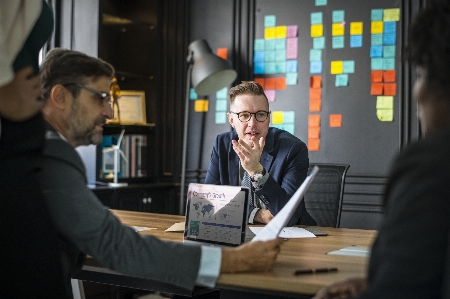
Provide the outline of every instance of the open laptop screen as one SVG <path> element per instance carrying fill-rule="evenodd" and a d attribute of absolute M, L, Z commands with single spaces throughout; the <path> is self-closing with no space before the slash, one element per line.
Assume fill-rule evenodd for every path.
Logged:
<path fill-rule="evenodd" d="M 184 237 L 184 241 L 192 241 L 212 244 L 224 246 L 238 246 L 244 242 L 247 221 L 248 195 L 249 189 L 241 186 L 233 186 L 198 184 L 191 183 L 188 190 L 187 197 L 185 226 Z"/>

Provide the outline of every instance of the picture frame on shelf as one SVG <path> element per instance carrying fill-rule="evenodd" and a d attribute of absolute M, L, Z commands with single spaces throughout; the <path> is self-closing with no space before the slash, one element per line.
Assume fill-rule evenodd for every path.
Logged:
<path fill-rule="evenodd" d="M 145 92 L 136 90 L 121 90 L 120 95 L 115 103 L 113 101 L 113 107 L 114 115 L 113 119 L 108 120 L 107 123 L 110 124 L 138 125 L 147 125 L 146 115 L 146 111 Z"/>

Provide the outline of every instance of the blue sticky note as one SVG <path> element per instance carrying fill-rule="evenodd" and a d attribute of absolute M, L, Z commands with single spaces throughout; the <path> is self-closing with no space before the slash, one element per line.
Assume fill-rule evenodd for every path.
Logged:
<path fill-rule="evenodd" d="M 286 85 L 297 85 L 298 83 L 298 73 L 287 73 L 286 76 Z"/>
<path fill-rule="evenodd" d="M 265 63 L 255 63 L 254 66 L 254 74 L 264 74 L 265 68 Z"/>
<path fill-rule="evenodd" d="M 315 0 L 315 5 L 318 6 L 323 6 L 327 5 L 327 0 Z"/>
<path fill-rule="evenodd" d="M 280 51 L 275 51 L 275 61 L 286 61 L 286 50 L 278 50 Z"/>
<path fill-rule="evenodd" d="M 268 51 L 274 51 L 275 49 L 275 39 L 267 39 L 269 40 L 265 40 L 265 50 Z"/>
<path fill-rule="evenodd" d="M 315 12 L 311 13 L 311 25 L 318 24 L 322 24 L 323 22 L 323 13 L 321 12 Z"/>
<path fill-rule="evenodd" d="M 284 125 L 282 124 L 272 124 L 271 126 L 281 130 L 284 130 Z"/>
<path fill-rule="evenodd" d="M 274 15 L 266 15 L 264 18 L 264 27 L 275 27 L 276 25 L 276 16 Z"/>
<path fill-rule="evenodd" d="M 265 53 L 265 57 L 264 61 L 267 62 L 274 62 L 275 60 L 275 51 L 266 51 Z"/>
<path fill-rule="evenodd" d="M 283 115 L 284 117 L 284 124 L 294 124 L 295 122 L 295 112 L 293 111 L 284 111 Z"/>
<path fill-rule="evenodd" d="M 293 124 L 283 124 L 283 130 L 284 130 L 292 134 L 293 135 L 294 135 L 294 131 L 295 125 Z"/>
<path fill-rule="evenodd" d="M 255 39 L 254 42 L 254 51 L 264 51 L 265 49 L 265 40 L 263 39 Z"/>
<path fill-rule="evenodd" d="M 216 111 L 220 111 L 224 112 L 222 111 L 227 111 L 227 103 L 228 101 L 224 99 L 217 99 L 216 102 Z"/>
<path fill-rule="evenodd" d="M 383 59 L 381 58 L 372 58 L 371 61 L 371 70 L 383 70 Z"/>
<path fill-rule="evenodd" d="M 371 46 L 370 49 L 370 57 L 372 58 L 376 58 L 383 57 L 383 47 L 381 46 Z"/>
<path fill-rule="evenodd" d="M 344 20 L 344 14 L 345 16 L 344 10 L 334 10 L 332 13 L 332 23 L 342 23 Z"/>
<path fill-rule="evenodd" d="M 371 12 L 371 21 L 382 21 L 383 19 L 383 9 L 372 9 Z"/>
<path fill-rule="evenodd" d="M 254 51 L 254 61 L 255 63 L 264 62 L 265 60 L 265 52 L 263 51 Z"/>
<path fill-rule="evenodd" d="M 286 73 L 297 73 L 298 71 L 298 61 L 296 60 L 287 60 L 286 63 Z"/>
<path fill-rule="evenodd" d="M 382 45 L 383 43 L 383 35 L 381 34 L 372 34 L 371 37 L 371 45 Z"/>
<path fill-rule="evenodd" d="M 322 71 L 322 61 L 311 61 L 310 64 L 310 73 L 312 74 L 321 73 Z"/>
<path fill-rule="evenodd" d="M 226 112 L 216 112 L 215 117 L 215 123 L 218 124 L 226 124 L 227 122 L 227 117 Z"/>
<path fill-rule="evenodd" d="M 386 33 L 396 33 L 396 22 L 394 21 L 387 21 L 389 22 L 384 22 L 384 27 L 383 32 Z"/>
<path fill-rule="evenodd" d="M 394 70 L 395 68 L 395 58 L 384 58 L 383 61 L 383 70 Z"/>
<path fill-rule="evenodd" d="M 396 43 L 396 33 L 384 33 L 383 38 L 383 44 L 388 45 L 395 45 Z"/>
<path fill-rule="evenodd" d="M 351 35 L 350 38 L 350 46 L 351 48 L 355 48 L 362 47 L 362 39 L 363 41 L 362 35 Z"/>
<path fill-rule="evenodd" d="M 281 39 L 277 39 L 273 40 L 275 41 L 275 50 L 286 50 L 286 39 L 284 38 L 279 38 Z"/>
<path fill-rule="evenodd" d="M 265 72 L 267 74 L 274 74 L 276 73 L 276 69 L 275 64 L 274 62 L 269 62 L 271 63 L 265 63 L 264 73 Z"/>
<path fill-rule="evenodd" d="M 275 62 L 275 72 L 278 73 L 286 73 L 286 62 L 284 61 L 277 61 L 279 62 Z"/>
<path fill-rule="evenodd" d="M 194 100 L 198 99 L 198 97 L 197 93 L 196 93 L 194 88 L 191 88 L 190 90 L 190 94 L 189 96 L 190 100 Z"/>
<path fill-rule="evenodd" d="M 228 89 L 229 88 L 225 87 L 220 90 L 216 92 L 216 99 L 227 99 L 228 93 Z"/>
<path fill-rule="evenodd" d="M 332 39 L 332 47 L 333 49 L 344 48 L 344 36 L 333 36 Z"/>
<path fill-rule="evenodd" d="M 383 49 L 383 57 L 386 58 L 391 58 L 396 56 L 396 46 L 394 45 L 390 46 L 384 46 Z"/>
<path fill-rule="evenodd" d="M 346 74 L 338 74 L 337 76 L 336 74 L 335 86 L 339 87 L 344 86 L 348 86 L 348 75 Z"/>
<path fill-rule="evenodd" d="M 325 37 L 315 37 L 317 38 L 313 38 L 313 49 L 324 49 L 325 47 Z"/>
<path fill-rule="evenodd" d="M 343 72 L 344 74 L 353 73 L 355 72 L 355 61 L 353 60 L 345 60 L 343 63 Z"/>
<path fill-rule="evenodd" d="M 322 50 L 310 49 L 310 61 L 322 61 Z"/>

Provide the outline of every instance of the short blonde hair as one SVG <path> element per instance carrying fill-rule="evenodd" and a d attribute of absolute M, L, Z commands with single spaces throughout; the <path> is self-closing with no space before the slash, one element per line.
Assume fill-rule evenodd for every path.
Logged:
<path fill-rule="evenodd" d="M 266 100 L 268 105 L 268 100 L 264 92 L 264 90 L 262 86 L 258 83 L 253 81 L 242 81 L 242 83 L 233 87 L 229 90 L 229 97 L 230 105 L 232 105 L 236 97 L 243 94 L 252 95 L 258 96 L 263 95 Z"/>

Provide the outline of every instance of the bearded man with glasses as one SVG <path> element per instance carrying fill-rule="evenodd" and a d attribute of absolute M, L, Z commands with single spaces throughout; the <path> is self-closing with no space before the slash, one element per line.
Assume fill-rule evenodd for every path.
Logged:
<path fill-rule="evenodd" d="M 268 100 L 261 85 L 252 81 L 245 81 L 229 90 L 230 111 L 227 115 L 230 124 L 234 130 L 217 136 L 211 156 L 211 160 L 205 180 L 205 184 L 231 185 L 235 186 L 242 185 L 251 188 L 251 194 L 248 223 L 268 223 L 284 206 L 306 178 L 309 165 L 308 151 L 304 142 L 286 131 L 270 127 L 270 113 Z M 297 209 L 287 225 L 291 226 L 297 224 L 316 225 L 316 223 L 306 210 L 304 202 L 302 202 Z"/>

